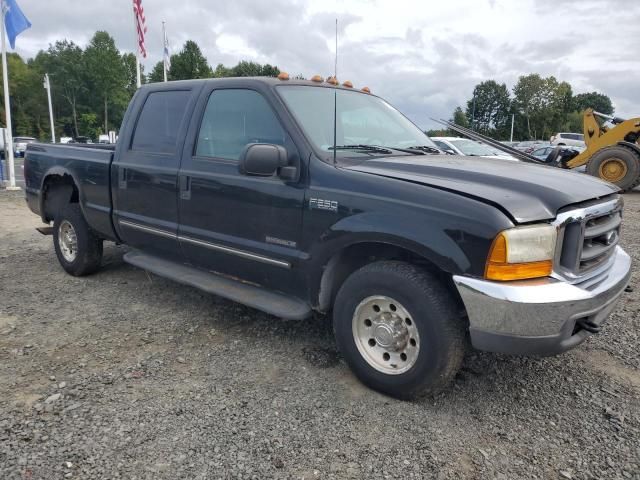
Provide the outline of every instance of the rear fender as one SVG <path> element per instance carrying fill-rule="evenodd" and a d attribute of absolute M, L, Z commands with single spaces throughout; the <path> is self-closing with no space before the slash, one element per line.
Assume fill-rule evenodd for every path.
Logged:
<path fill-rule="evenodd" d="M 66 176 L 71 177 L 76 190 L 78 193 L 78 202 L 83 213 L 83 216 L 85 214 L 83 193 L 79 187 L 80 183 L 78 178 L 73 172 L 62 166 L 52 166 L 44 175 L 40 187 L 40 192 L 39 205 L 41 218 L 44 223 L 48 223 L 47 214 L 47 209 L 45 209 L 46 195 L 45 189 L 47 182 L 49 182 L 53 176 L 57 176 L 62 177 Z M 73 193 L 73 187 L 68 185 L 69 189 L 67 192 L 67 186 L 63 186 L 63 193 L 56 197 L 55 202 L 59 204 L 53 206 L 53 211 L 59 211 L 64 205 L 70 201 Z M 52 211 L 50 207 L 49 211 Z"/>

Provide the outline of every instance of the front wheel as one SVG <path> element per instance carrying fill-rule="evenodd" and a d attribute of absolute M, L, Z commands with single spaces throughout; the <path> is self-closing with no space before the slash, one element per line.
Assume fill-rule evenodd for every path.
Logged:
<path fill-rule="evenodd" d="M 94 272 L 100 267 L 103 250 L 103 241 L 92 232 L 87 223 L 78 204 L 74 203 L 67 205 L 54 220 L 54 233 L 53 237 L 55 251 L 59 262 L 66 272 L 75 276 L 83 276 Z"/>
<path fill-rule="evenodd" d="M 458 371 L 464 355 L 466 328 L 458 312 L 455 299 L 435 276 L 413 265 L 397 261 L 382 261 L 366 265 L 352 274 L 341 287 L 335 300 L 333 321 L 337 344 L 345 359 L 357 377 L 369 387 L 395 397 L 406 399 L 427 394 L 436 393 L 448 384 Z"/>
<path fill-rule="evenodd" d="M 621 146 L 614 146 L 601 149 L 591 157 L 587 164 L 587 173 L 617 185 L 621 190 L 626 191 L 630 190 L 640 184 L 640 155 L 632 149 Z"/>

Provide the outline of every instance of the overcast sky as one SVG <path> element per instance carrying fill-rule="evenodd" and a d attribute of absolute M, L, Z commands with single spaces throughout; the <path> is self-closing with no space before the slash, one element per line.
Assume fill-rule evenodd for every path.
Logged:
<path fill-rule="evenodd" d="M 640 0 L 451 0 L 440 2 L 421 0 L 181 0 L 143 0 L 148 27 L 147 40 L 148 57 L 144 62 L 147 73 L 162 56 L 161 21 L 166 21 L 172 52 L 177 52 L 188 38 L 199 43 L 213 68 L 219 63 L 233 65 L 242 59 L 277 65 L 282 70 L 309 77 L 318 72 L 324 76 L 333 72 L 335 17 L 339 19 L 338 79 L 351 80 L 357 88 L 365 85 L 388 100 L 424 128 L 435 127 L 428 117 L 449 118 L 456 105 L 464 105 L 476 83 L 488 79 L 505 82 L 511 89 L 521 74 L 537 73 L 570 82 L 576 93 L 597 90 L 610 96 L 619 116 L 640 116 L 640 95 L 638 91 L 640 59 L 638 55 Z M 118 49 L 134 51 L 134 34 L 130 0 L 17 0 L 34 26 L 17 39 L 17 52 L 27 58 L 57 39 L 66 38 L 84 46 L 96 30 L 106 30 L 114 36 Z"/>

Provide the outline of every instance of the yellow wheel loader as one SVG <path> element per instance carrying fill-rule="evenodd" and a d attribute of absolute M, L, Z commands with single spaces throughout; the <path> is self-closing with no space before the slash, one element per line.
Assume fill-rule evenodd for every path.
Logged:
<path fill-rule="evenodd" d="M 584 113 L 584 138 L 587 148 L 576 156 L 562 162 L 565 168 L 575 168 L 586 164 L 587 173 L 617 185 L 624 191 L 630 190 L 640 184 L 640 146 L 637 142 L 640 138 L 640 118 L 625 120 L 600 113 L 588 108 Z M 606 126 L 606 121 L 612 122 L 612 127 Z"/>

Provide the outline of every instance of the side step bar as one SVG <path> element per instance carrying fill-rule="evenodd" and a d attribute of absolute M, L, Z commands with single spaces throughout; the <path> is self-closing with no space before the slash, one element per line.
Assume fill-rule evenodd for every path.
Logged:
<path fill-rule="evenodd" d="M 154 256 L 138 251 L 130 251 L 123 256 L 124 261 L 132 265 L 183 284 L 195 287 L 202 290 L 251 307 L 284 319 L 299 320 L 309 317 L 312 313 L 309 305 L 299 299 L 216 274 Z"/>

